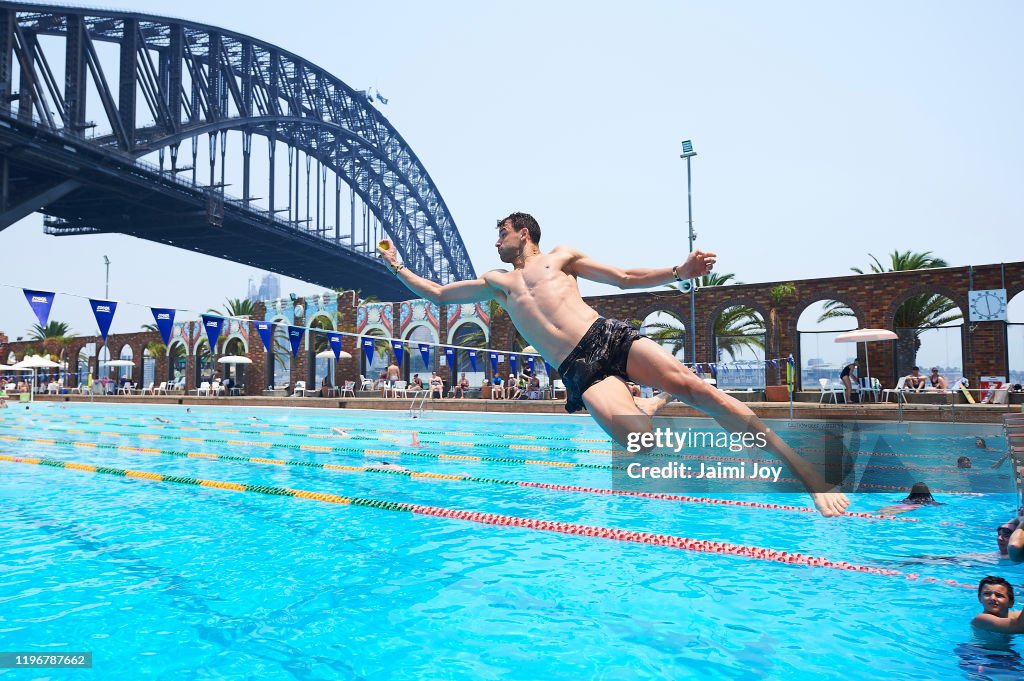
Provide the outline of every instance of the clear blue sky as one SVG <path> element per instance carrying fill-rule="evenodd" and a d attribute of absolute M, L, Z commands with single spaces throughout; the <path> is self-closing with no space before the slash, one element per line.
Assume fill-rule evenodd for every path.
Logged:
<path fill-rule="evenodd" d="M 628 10 L 623 3 L 317 2 L 294 0 L 288 3 L 104 0 L 103 6 L 178 16 L 242 32 L 281 46 L 319 64 L 357 89 L 373 85 L 391 100 L 382 110 L 416 152 L 444 195 L 479 272 L 499 265 L 493 247 L 495 218 L 515 210 L 532 212 L 544 228 L 543 247 L 570 242 L 600 259 L 625 266 L 668 265 L 681 261 L 686 251 L 685 163 L 678 158 L 681 139 L 694 140 L 693 195 L 698 246 L 719 252 L 721 269 L 749 282 L 840 275 L 894 249 L 930 250 L 959 266 L 1022 259 L 1024 115 L 1024 5 L 1017 2 L 712 3 L 682 2 L 641 3 Z M 0 283 L 103 296 L 103 254 L 111 256 L 111 298 L 148 304 L 203 310 L 244 294 L 252 269 L 121 236 L 44 237 L 38 215 L 0 233 L 5 263 Z M 35 321 L 19 290 L 0 288 L 0 330 L 19 337 Z M 59 298 L 51 318 L 70 321 L 78 333 L 96 332 L 85 301 Z M 145 308 L 120 307 L 113 331 L 129 331 L 152 319 Z M 318 292 L 322 288 L 285 279 L 283 291 Z M 586 285 L 583 293 L 605 292 L 602 286 Z"/>

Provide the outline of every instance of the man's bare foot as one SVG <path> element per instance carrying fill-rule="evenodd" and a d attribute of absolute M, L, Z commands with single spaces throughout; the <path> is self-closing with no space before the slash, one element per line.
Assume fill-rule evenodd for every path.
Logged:
<path fill-rule="evenodd" d="M 811 493 L 812 499 L 818 511 L 825 517 L 834 517 L 843 515 L 850 503 L 846 495 L 841 492 L 827 492 L 823 493 Z"/>
<path fill-rule="evenodd" d="M 634 397 L 634 402 L 640 411 L 649 416 L 653 416 L 669 402 L 674 398 L 670 393 L 663 392 L 656 396 L 649 398 L 642 398 Z"/>

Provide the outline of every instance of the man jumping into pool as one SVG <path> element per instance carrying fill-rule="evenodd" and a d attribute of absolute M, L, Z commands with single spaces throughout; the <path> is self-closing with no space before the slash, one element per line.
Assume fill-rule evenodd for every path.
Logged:
<path fill-rule="evenodd" d="M 622 445 L 630 433 L 652 431 L 651 417 L 674 396 L 711 416 L 730 432 L 764 433 L 768 450 L 786 463 L 809 491 L 818 510 L 825 516 L 842 515 L 850 501 L 825 480 L 742 403 L 702 381 L 662 347 L 621 321 L 603 318 L 583 301 L 576 282 L 577 276 L 622 288 L 645 288 L 701 276 L 710 272 L 716 260 L 715 253 L 695 251 L 681 264 L 673 267 L 620 269 L 597 261 L 570 247 L 560 246 L 545 254 L 539 249 L 540 229 L 536 220 L 526 213 L 514 213 L 498 222 L 497 252 L 502 262 L 513 265 L 513 271 L 493 270 L 476 279 L 442 285 L 420 277 L 398 262 L 396 247 L 386 240 L 379 244 L 381 255 L 401 281 L 416 294 L 435 303 L 469 303 L 495 299 L 507 312 L 518 331 L 553 365 L 557 365 L 567 391 L 566 411 L 577 412 L 585 406 L 601 427 Z M 633 398 L 625 381 L 629 380 L 665 391 L 652 398 Z"/>

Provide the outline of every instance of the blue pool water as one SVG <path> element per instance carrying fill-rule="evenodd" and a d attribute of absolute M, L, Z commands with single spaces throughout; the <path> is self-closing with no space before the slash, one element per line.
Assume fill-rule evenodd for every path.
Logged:
<path fill-rule="evenodd" d="M 414 421 L 405 414 L 351 411 L 204 408 L 45 404 L 0 411 L 0 454 L 447 508 L 659 533 L 788 551 L 919 575 L 918 579 L 794 565 L 386 510 L 0 461 L 0 651 L 91 651 L 92 670 L 0 670 L 2 678 L 395 679 L 545 678 L 874 679 L 1022 678 L 1024 671 L 1013 644 L 998 652 L 976 648 L 967 622 L 979 610 L 973 591 L 943 581 L 971 584 L 994 572 L 1020 585 L 1020 569 L 997 561 L 994 528 L 1012 514 L 1014 501 L 1008 467 L 988 469 L 1001 453 L 976 450 L 973 437 L 983 435 L 993 450 L 1006 446 L 993 426 L 864 424 L 855 436 L 857 449 L 899 455 L 937 490 L 967 479 L 980 494 L 936 494 L 945 505 L 918 509 L 914 523 L 856 518 L 826 519 L 807 513 L 519 487 L 508 480 L 608 489 L 613 476 L 607 468 L 567 468 L 524 461 L 612 464 L 603 435 L 587 418 L 432 414 Z M 416 471 L 487 478 L 479 482 L 174 456 L 172 451 L 360 466 L 388 461 Z M 853 511 L 872 512 L 905 496 L 896 491 L 854 495 Z M 746 495 L 745 501 L 808 506 L 804 495 Z M 977 466 L 968 473 L 950 467 L 958 455 L 970 455 Z M 331 427 L 347 428 L 351 438 L 332 437 Z M 907 472 L 877 480 L 903 484 Z M 436 458 L 452 454 L 486 458 L 479 460 Z M 344 450 L 416 452 L 418 456 Z M 415 428 L 422 446 L 408 447 Z"/>

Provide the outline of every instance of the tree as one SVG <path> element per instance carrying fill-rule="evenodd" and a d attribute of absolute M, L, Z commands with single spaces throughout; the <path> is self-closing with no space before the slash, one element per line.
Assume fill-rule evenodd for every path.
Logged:
<path fill-rule="evenodd" d="M 897 310 L 894 319 L 894 330 L 897 335 L 897 372 L 905 372 L 916 364 L 916 357 L 921 345 L 920 336 L 925 330 L 940 327 L 962 319 L 962 315 L 953 301 L 943 295 L 923 293 L 911 296 Z M 876 256 L 868 254 L 873 261 L 869 266 L 871 273 L 878 273 L 948 267 L 948 262 L 929 251 L 921 253 L 909 251 L 901 252 L 895 249 L 889 256 L 888 268 L 884 267 Z M 853 311 L 842 302 L 833 300 L 826 302 L 824 311 L 817 321 L 843 317 L 855 317 Z M 853 266 L 851 270 L 859 274 L 866 273 L 861 269 Z"/>
<path fill-rule="evenodd" d="M 737 354 L 744 348 L 764 349 L 764 341 L 757 337 L 764 333 L 764 325 L 758 314 L 751 307 L 744 305 L 735 305 L 723 311 L 715 321 L 714 333 L 718 341 L 718 348 L 729 354 L 731 360 L 735 360 Z M 681 321 L 674 322 L 654 322 L 645 326 L 646 335 L 665 347 L 676 357 L 686 347 L 686 330 Z M 694 279 L 697 289 L 743 283 L 735 280 L 735 273 L 711 273 Z M 678 285 L 670 284 L 668 288 L 676 289 Z"/>
<path fill-rule="evenodd" d="M 212 308 L 207 311 L 208 314 L 219 315 L 223 313 L 230 317 L 251 317 L 255 315 L 255 302 L 245 298 L 227 299 L 222 312 Z"/>
<path fill-rule="evenodd" d="M 48 354 L 57 356 L 58 360 L 63 360 L 67 348 L 76 336 L 71 331 L 68 323 L 56 321 L 51 321 L 44 327 L 38 324 L 34 325 L 29 331 L 29 340 L 41 341 L 44 351 Z"/>
<path fill-rule="evenodd" d="M 781 355 L 781 320 L 778 313 L 780 307 L 784 304 L 786 300 L 796 295 L 797 291 L 795 284 L 788 282 L 771 287 L 769 294 L 771 305 L 769 311 L 770 338 L 774 341 L 768 349 L 768 353 L 773 360 Z M 778 385 L 781 381 L 781 374 L 779 366 L 774 366 L 775 384 Z"/>

